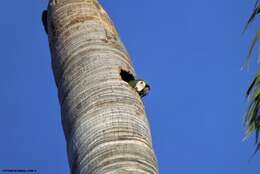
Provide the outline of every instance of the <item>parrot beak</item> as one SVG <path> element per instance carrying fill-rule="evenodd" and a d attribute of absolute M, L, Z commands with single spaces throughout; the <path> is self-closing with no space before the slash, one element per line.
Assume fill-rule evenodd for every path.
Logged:
<path fill-rule="evenodd" d="M 149 93 L 150 89 L 150 86 L 149 85 L 145 85 L 147 86 L 142 90 L 140 94 L 142 98 L 143 97 L 145 96 Z"/>

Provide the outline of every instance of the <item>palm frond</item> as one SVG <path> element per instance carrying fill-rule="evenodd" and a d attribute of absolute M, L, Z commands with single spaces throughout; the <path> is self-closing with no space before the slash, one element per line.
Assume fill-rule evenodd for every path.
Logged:
<path fill-rule="evenodd" d="M 255 7 L 256 8 L 259 2 L 259 0 L 256 0 L 254 8 Z"/>
<path fill-rule="evenodd" d="M 247 70 L 250 64 L 251 59 L 253 51 L 257 43 L 260 39 L 260 31 L 259 29 L 256 33 L 256 34 L 249 49 L 248 55 L 247 56 L 246 61 L 244 65 L 244 66 Z"/>
<path fill-rule="evenodd" d="M 247 92 L 247 97 L 250 99 L 249 104 L 248 110 L 246 114 L 245 121 L 245 125 L 246 129 L 245 138 L 246 139 L 252 135 L 254 132 L 256 136 L 255 141 L 257 147 L 256 150 L 257 152 L 260 148 L 259 138 L 260 126 L 260 72 L 259 70 L 255 78 L 249 88 Z"/>
<path fill-rule="evenodd" d="M 256 77 L 255 78 L 249 87 L 246 93 L 247 98 L 250 98 L 250 94 L 254 93 L 253 92 L 253 90 L 259 83 L 260 85 L 260 69 L 257 73 Z"/>
<path fill-rule="evenodd" d="M 257 0 L 253 11 L 253 12 L 249 18 L 244 28 L 243 33 L 245 33 L 248 28 L 254 21 L 256 17 L 260 12 L 260 3 L 259 5 Z"/>
<path fill-rule="evenodd" d="M 260 69 L 257 73 L 255 78 L 249 87 L 246 93 L 246 95 L 249 100 L 249 104 L 247 112 L 245 116 L 245 126 L 246 128 L 245 139 L 249 138 L 251 135 L 255 133 L 255 140 L 256 148 L 254 154 L 260 149 L 259 135 L 260 131 Z M 260 39 L 260 31 L 259 29 L 256 33 L 255 38 L 254 38 L 249 50 L 247 58 L 245 64 L 248 69 L 249 66 L 253 51 L 257 43 Z M 260 12 L 260 7 L 259 0 L 257 0 L 255 4 L 253 12 L 250 17 L 245 26 L 243 33 L 247 30 L 251 23 L 253 23 L 256 17 Z M 260 56 L 259 58 L 258 62 L 259 60 L 260 62 Z"/>

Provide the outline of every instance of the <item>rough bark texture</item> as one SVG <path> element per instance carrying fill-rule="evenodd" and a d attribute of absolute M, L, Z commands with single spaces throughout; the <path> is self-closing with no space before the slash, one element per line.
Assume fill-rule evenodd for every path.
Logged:
<path fill-rule="evenodd" d="M 144 109 L 143 103 L 137 92 L 121 79 L 120 72 L 122 69 L 136 76 L 127 52 L 122 43 L 110 19 L 97 0 L 50 0 L 48 10 L 48 26 L 49 40 L 52 56 L 52 65 L 58 91 L 62 117 L 62 122 L 67 143 L 67 148 L 69 161 L 72 174 L 116 174 L 145 173 L 154 174 L 158 173 L 156 159 L 153 151 L 149 126 Z"/>

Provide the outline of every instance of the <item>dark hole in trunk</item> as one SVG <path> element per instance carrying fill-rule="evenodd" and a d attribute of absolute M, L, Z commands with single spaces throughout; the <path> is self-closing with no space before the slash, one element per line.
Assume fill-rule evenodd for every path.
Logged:
<path fill-rule="evenodd" d="M 132 81 L 130 80 L 135 80 L 135 78 L 130 72 L 123 70 L 121 70 L 120 75 L 122 79 L 123 80 L 127 82 Z"/>

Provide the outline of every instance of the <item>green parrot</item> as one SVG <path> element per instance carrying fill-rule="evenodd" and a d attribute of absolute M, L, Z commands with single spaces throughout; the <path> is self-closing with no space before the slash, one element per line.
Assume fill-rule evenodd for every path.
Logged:
<path fill-rule="evenodd" d="M 143 80 L 131 80 L 127 83 L 136 90 L 138 94 L 142 97 L 146 96 L 149 92 L 150 90 L 150 86 Z"/>

